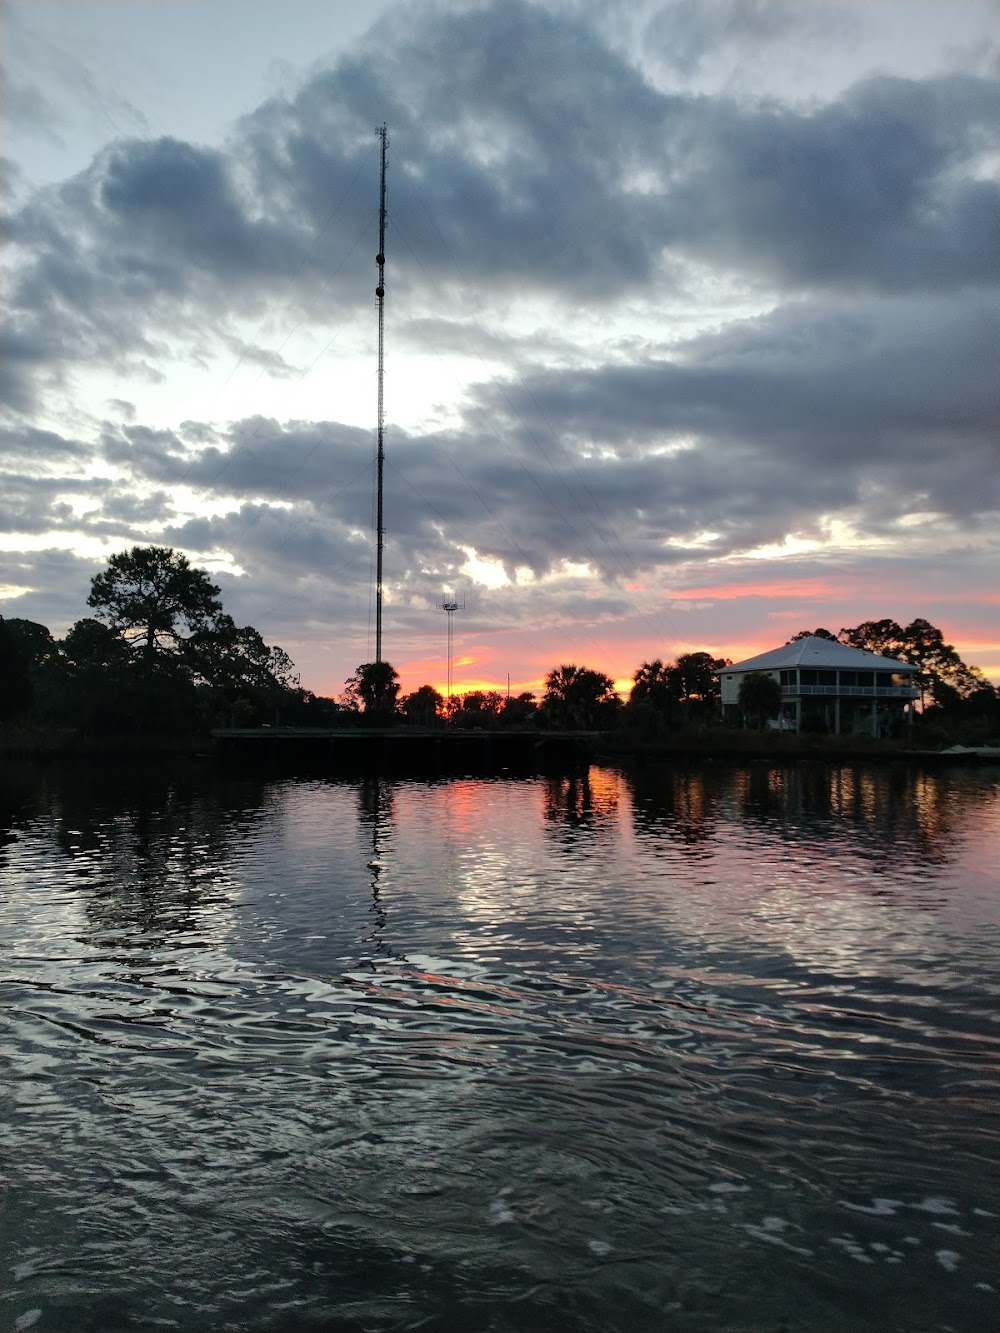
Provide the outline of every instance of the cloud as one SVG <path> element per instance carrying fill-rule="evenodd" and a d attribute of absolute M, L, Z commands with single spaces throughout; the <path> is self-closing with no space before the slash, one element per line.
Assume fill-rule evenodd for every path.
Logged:
<path fill-rule="evenodd" d="M 994 85 L 968 70 L 903 77 L 862 65 L 831 94 L 752 96 L 744 84 L 702 77 L 732 55 L 770 59 L 803 25 L 836 36 L 837 7 L 678 2 L 628 21 L 659 43 L 644 62 L 605 33 L 590 6 L 504 3 L 396 8 L 372 38 L 241 118 L 223 144 L 118 136 L 82 171 L 13 205 L 7 232 L 2 518 L 12 561 L 29 571 L 39 542 L 79 542 L 88 555 L 63 573 L 84 588 L 107 550 L 152 540 L 179 545 L 219 573 L 228 610 L 276 638 L 362 631 L 370 612 L 372 439 L 328 393 L 320 413 L 300 405 L 324 346 L 337 385 L 373 359 L 378 120 L 390 127 L 390 367 L 435 365 L 442 403 L 389 429 L 387 601 L 399 633 L 433 637 L 434 601 L 486 561 L 500 586 L 478 589 L 465 622 L 482 636 L 521 625 L 610 627 L 642 605 L 697 604 L 684 621 L 709 613 L 712 588 L 750 586 L 796 560 L 859 591 L 881 560 L 912 560 L 932 587 L 933 549 L 962 573 L 997 550 L 997 186 L 989 168 L 995 121 Z M 213 415 L 211 391 L 246 366 L 258 379 Z M 816 605 L 805 588 L 773 597 L 780 614 Z M 258 389 L 280 381 L 290 392 L 284 413 Z M 39 608 L 62 615 L 63 590 Z"/>
<path fill-rule="evenodd" d="M 13 79 L 5 72 L 0 80 L 0 101 L 3 105 L 5 120 L 52 143 L 60 144 L 62 140 L 56 128 L 64 119 L 55 106 L 42 90 L 32 83 Z"/>
<path fill-rule="evenodd" d="M 18 14 L 18 7 L 5 5 L 3 16 L 5 41 L 8 47 L 11 67 L 30 71 L 33 77 L 12 78 L 9 73 L 5 77 L 3 97 L 5 119 L 16 127 L 56 142 L 82 114 L 121 132 L 147 129 L 144 114 L 93 71 L 82 54 L 46 36 L 43 30 L 25 21 L 27 14 Z M 45 80 L 46 91 L 37 85 L 39 80 Z"/>
<path fill-rule="evenodd" d="M 208 148 L 169 137 L 113 142 L 80 176 L 37 193 L 11 218 L 9 238 L 18 258 L 10 289 L 9 403 L 28 411 L 40 386 L 101 361 L 129 369 L 170 365 L 190 354 L 178 343 L 205 339 L 230 353 L 234 320 L 277 306 L 302 315 L 358 302 L 375 272 L 355 261 L 357 245 L 371 242 L 374 160 L 371 107 L 383 106 L 400 153 L 392 158 L 390 222 L 412 258 L 392 275 L 417 320 L 440 305 L 434 289 L 467 278 L 498 295 L 524 283 L 554 303 L 609 303 L 672 284 L 679 259 L 731 270 L 753 283 L 806 291 L 835 286 L 889 293 L 941 291 L 989 281 L 995 269 L 998 187 L 979 169 L 992 141 L 996 97 L 990 82 L 965 74 L 916 81 L 872 75 L 835 100 L 811 108 L 657 90 L 582 19 L 515 1 L 467 10 L 418 10 L 384 28 L 383 41 L 313 76 L 293 99 L 272 99 L 238 124 L 225 147 Z M 242 352 L 281 375 L 291 369 L 273 350 L 241 342 Z"/>
<path fill-rule="evenodd" d="M 747 107 L 719 98 L 707 106 L 700 128 L 692 132 L 684 163 L 678 165 L 666 214 L 668 236 L 702 259 L 757 273 L 785 286 L 823 287 L 834 283 L 887 292 L 932 290 L 988 281 L 995 270 L 999 191 L 995 182 L 974 174 L 989 146 L 996 109 L 995 89 L 986 79 L 955 75 L 920 82 L 884 76 L 868 77 L 836 102 L 805 112 L 778 105 Z"/>

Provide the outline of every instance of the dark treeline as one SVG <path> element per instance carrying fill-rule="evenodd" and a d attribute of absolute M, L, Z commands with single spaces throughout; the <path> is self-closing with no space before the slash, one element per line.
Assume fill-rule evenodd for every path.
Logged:
<path fill-rule="evenodd" d="M 40 727 L 69 727 L 89 735 L 197 732 L 217 725 L 330 725 L 341 709 L 301 688 L 291 658 L 281 648 L 269 646 L 252 626 L 239 627 L 222 608 L 218 590 L 205 571 L 191 567 L 184 556 L 166 547 L 137 547 L 111 558 L 107 569 L 93 579 L 88 603 L 94 615 L 78 620 L 60 641 L 42 624 L 15 618 L 0 621 L 0 719 Z"/>
<path fill-rule="evenodd" d="M 654 659 L 637 667 L 627 701 L 620 698 L 609 675 L 584 666 L 562 665 L 548 672 L 541 700 L 526 692 L 509 698 L 498 691 L 473 691 L 447 700 L 429 684 L 401 698 L 397 672 L 387 663 L 361 665 L 347 683 L 345 701 L 365 719 L 382 726 L 405 724 L 491 729 L 528 727 L 612 731 L 639 742 L 662 740 L 674 734 L 727 728 L 762 729 L 778 713 L 782 695 L 778 682 L 765 674 L 750 674 L 742 681 L 738 706 L 723 714 L 719 672 L 732 663 L 704 651 L 685 654 L 670 662 Z M 917 666 L 916 682 L 922 700 L 914 735 L 923 744 L 978 743 L 1000 738 L 1000 693 L 977 668 L 966 665 L 937 628 L 919 619 L 904 628 L 887 619 L 842 629 L 835 635 L 826 630 L 800 632 L 790 643 L 811 633 Z"/>
<path fill-rule="evenodd" d="M 561 665 L 548 672 L 542 696 L 476 690 L 447 700 L 429 683 L 401 698 L 398 673 L 388 662 L 360 664 L 337 701 L 302 689 L 291 658 L 279 647 L 269 646 L 252 626 L 239 627 L 225 611 L 210 577 L 170 548 L 148 546 L 116 555 L 92 582 L 88 603 L 94 615 L 78 620 L 60 641 L 43 625 L 24 619 L 0 619 L 0 721 L 20 726 L 70 728 L 88 735 L 199 732 L 214 726 L 406 726 L 480 729 L 523 728 L 615 731 L 643 743 L 679 733 L 729 727 L 765 727 L 778 710 L 781 689 L 768 675 L 745 678 L 738 707 L 723 717 L 719 672 L 731 662 L 704 651 L 639 665 L 627 700 L 620 699 L 608 674 L 585 666 Z M 919 618 L 904 627 L 888 618 L 838 630 L 802 630 L 790 642 L 811 634 L 915 665 L 922 704 L 917 727 L 924 743 L 979 742 L 1000 736 L 1000 694 L 976 667 L 966 665 L 938 628 Z"/>

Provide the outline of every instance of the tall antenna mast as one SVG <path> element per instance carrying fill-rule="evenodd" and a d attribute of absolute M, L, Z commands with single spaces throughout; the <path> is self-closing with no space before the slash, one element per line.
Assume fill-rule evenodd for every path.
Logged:
<path fill-rule="evenodd" d="M 376 663 L 382 663 L 383 556 L 384 542 L 383 478 L 384 468 L 384 331 L 386 184 L 387 129 L 384 123 L 377 131 L 380 139 L 381 149 L 379 224 L 379 247 L 376 259 L 378 270 L 378 284 L 376 288 L 378 308 L 377 420 L 377 521 L 376 618 Z"/>

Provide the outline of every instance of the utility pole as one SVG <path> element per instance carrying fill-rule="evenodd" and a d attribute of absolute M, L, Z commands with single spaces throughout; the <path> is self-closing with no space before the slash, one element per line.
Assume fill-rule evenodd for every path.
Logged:
<path fill-rule="evenodd" d="M 375 290 L 378 304 L 377 422 L 377 521 L 376 616 L 376 663 L 382 663 L 383 558 L 384 540 L 383 485 L 384 461 L 384 321 L 385 265 L 386 179 L 386 161 L 388 142 L 386 124 L 377 130 L 380 140 L 381 150 L 379 222 L 379 247 L 376 259 L 378 270 L 378 284 Z"/>

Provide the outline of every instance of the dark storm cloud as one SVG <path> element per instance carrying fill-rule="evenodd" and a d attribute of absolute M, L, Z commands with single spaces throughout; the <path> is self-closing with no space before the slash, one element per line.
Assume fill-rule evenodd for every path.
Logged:
<path fill-rule="evenodd" d="M 23 590 L 22 595 L 2 601 L 2 614 L 7 618 L 22 617 L 46 625 L 59 635 L 74 622 L 87 614 L 86 599 L 89 593 L 91 580 L 101 565 L 70 552 L 54 548 L 21 555 L 15 552 L 4 557 L 3 582 Z"/>
<path fill-rule="evenodd" d="M 864 81 L 836 102 L 806 114 L 775 106 L 747 109 L 721 99 L 708 108 L 702 132 L 693 134 L 686 162 L 678 166 L 664 214 L 668 235 L 694 254 L 718 264 L 759 272 L 784 285 L 846 284 L 888 291 L 936 289 L 990 280 L 996 271 L 999 193 L 995 181 L 963 178 L 962 172 L 989 151 L 997 109 L 995 88 L 985 80 L 960 75 L 918 82 L 881 76 Z"/>
<path fill-rule="evenodd" d="M 100 439 L 104 460 L 127 471 L 133 481 L 172 485 L 184 484 L 211 497 L 253 497 L 281 502 L 296 501 L 316 503 L 350 485 L 361 476 L 371 480 L 373 433 L 335 423 L 280 422 L 255 416 L 233 424 L 226 433 L 199 429 L 197 423 L 184 422 L 183 431 L 153 430 L 140 424 L 105 425 Z"/>
<path fill-rule="evenodd" d="M 702 0 L 677 0 L 658 8 L 642 27 L 643 44 L 650 45 L 661 60 L 680 72 L 691 74 L 701 66 L 708 55 L 716 53 L 721 47 L 735 42 L 745 49 L 747 45 L 768 45 L 798 28 L 802 21 L 801 6 L 788 5 L 780 0 L 736 0 L 717 0 L 707 5 Z M 814 0 L 809 9 L 818 10 L 822 7 Z"/>
<path fill-rule="evenodd" d="M 995 388 L 996 330 L 990 298 L 972 291 L 927 303 L 911 298 L 800 303 L 692 340 L 665 358 L 579 370 L 542 370 L 514 385 L 483 384 L 459 428 L 419 436 L 390 431 L 386 510 L 398 577 L 422 588 L 455 578 L 469 549 L 500 562 L 511 578 L 522 567 L 541 577 L 570 561 L 587 564 L 609 583 L 692 558 L 704 531 L 716 532 L 713 555 L 731 554 L 782 540 L 788 532 L 820 537 L 827 515 L 844 515 L 869 535 L 892 535 L 900 517 L 919 509 L 950 514 L 970 531 L 987 531 L 1000 505 Z M 297 559 L 363 582 L 368 576 L 373 433 L 332 423 L 285 423 L 254 416 L 222 434 L 186 422 L 183 434 L 136 425 L 106 426 L 102 439 L 104 459 L 127 473 L 126 483 L 107 486 L 108 505 L 85 520 L 88 531 L 126 535 L 122 496 L 128 486 L 190 486 L 207 499 L 237 497 L 240 512 L 171 530 L 171 538 L 261 564 Z M 136 529 L 156 514 L 153 502 L 130 517 Z M 52 456 L 73 446 L 53 439 Z"/>
<path fill-rule="evenodd" d="M 725 550 L 777 540 L 787 531 L 816 531 L 824 515 L 849 511 L 864 524 L 883 524 L 917 508 L 950 513 L 969 525 L 987 522 L 1000 508 L 1000 419 L 994 370 L 998 354 L 994 301 L 981 292 L 929 303 L 909 300 L 793 306 L 691 342 L 678 357 L 581 371 L 543 371 L 502 392 L 485 386 L 473 419 L 533 458 L 532 471 L 573 528 L 590 512 L 599 532 L 602 517 L 612 532 L 628 532 L 627 551 L 642 565 L 657 558 L 657 534 L 680 537 L 701 527 L 723 533 Z M 530 508 L 531 490 L 520 488 Z"/>
<path fill-rule="evenodd" d="M 246 123 L 258 180 L 297 214 L 325 217 L 330 196 L 316 194 L 320 182 L 340 180 L 343 142 L 368 144 L 371 106 L 383 106 L 401 151 L 392 161 L 392 214 L 423 266 L 445 278 L 454 267 L 490 284 L 526 280 L 580 298 L 604 300 L 655 275 L 665 246 L 779 282 L 810 285 L 844 281 L 894 290 L 962 283 L 992 273 L 997 194 L 995 183 L 962 179 L 963 168 L 991 148 L 996 109 L 994 88 L 985 80 L 958 76 L 918 81 L 872 77 L 837 100 L 813 109 L 656 91 L 626 61 L 603 45 L 588 25 L 532 6 L 509 3 L 461 13 L 427 13 L 412 30 L 393 22 L 376 52 L 318 76 L 293 103 L 270 103 Z"/>
<path fill-rule="evenodd" d="M 992 142 L 996 99 L 989 83 L 966 75 L 916 81 L 878 76 L 813 109 L 658 91 L 583 20 L 508 1 L 462 12 L 429 9 L 396 14 L 375 43 L 312 78 L 293 100 L 271 100 L 239 124 L 224 150 L 164 138 L 115 142 L 76 178 L 39 193 L 12 217 L 8 235 L 16 259 L 7 336 L 8 404 L 27 411 L 39 375 L 96 363 L 125 370 L 170 363 L 173 338 L 227 339 L 230 316 L 261 311 L 266 300 L 314 317 L 370 299 L 371 268 L 356 251 L 373 238 L 374 115 L 389 121 L 393 143 L 390 224 L 404 254 L 392 275 L 415 315 L 435 307 L 440 283 L 474 280 L 482 294 L 526 285 L 574 303 L 603 303 L 669 279 L 674 259 L 690 258 L 781 287 L 851 286 L 889 292 L 938 290 L 991 280 L 995 263 L 997 187 L 972 169 Z M 263 347 L 249 350 L 264 362 L 277 355 Z"/>
<path fill-rule="evenodd" d="M 668 0 L 649 5 L 633 4 L 623 17 L 631 20 L 635 46 L 641 51 L 644 61 L 687 79 L 712 66 L 726 70 L 729 82 L 749 60 L 788 61 L 789 52 L 838 41 L 856 41 L 861 35 L 857 17 L 839 2 L 784 0 Z M 610 41 L 619 40 L 623 15 L 612 7 L 600 22 Z"/>
<path fill-rule="evenodd" d="M 62 140 L 55 126 L 65 122 L 55 106 L 36 85 L 0 75 L 0 102 L 3 106 L 5 120 L 10 124 L 29 131 L 52 143 L 61 144 Z"/>
<path fill-rule="evenodd" d="M 123 491 L 115 487 L 109 487 L 104 496 L 97 520 L 85 519 L 83 526 L 88 533 L 109 536 L 119 536 L 125 539 L 136 530 L 149 529 L 170 519 L 175 511 L 170 497 L 165 491 L 156 491 L 140 496 Z"/>
<path fill-rule="evenodd" d="M 0 465 L 8 466 L 12 463 L 43 469 L 50 464 L 62 469 L 69 461 L 85 465 L 95 452 L 92 445 L 77 438 L 63 436 L 56 432 L 31 426 L 9 427 L 0 426 Z"/>
<path fill-rule="evenodd" d="M 234 162 L 219 152 L 164 138 L 150 142 L 121 145 L 108 152 L 96 188 L 93 206 L 103 222 L 106 235 L 127 241 L 133 254 L 148 246 L 150 254 L 160 251 L 176 261 L 170 276 L 179 292 L 189 291 L 192 284 L 210 278 L 212 284 L 226 286 L 253 273 L 289 272 L 289 232 L 251 215 L 248 201 L 236 187 Z M 163 281 L 167 270 L 136 266 L 135 277 Z"/>
<path fill-rule="evenodd" d="M 971 290 L 941 299 L 829 300 L 787 304 L 768 315 L 730 324 L 722 332 L 692 340 L 672 355 L 584 370 L 543 370 L 509 387 L 484 387 L 480 420 L 504 418 L 519 429 L 537 413 L 546 429 L 569 434 L 581 444 L 664 445 L 688 436 L 731 441 L 744 448 L 770 447 L 788 462 L 827 457 L 832 448 L 846 464 L 879 455 L 888 464 L 936 454 L 947 441 L 991 454 L 997 426 L 997 389 L 994 371 L 1000 351 L 995 300 L 989 292 Z"/>
<path fill-rule="evenodd" d="M 61 531 L 78 532 L 82 526 L 70 501 L 92 505 L 101 501 L 108 491 L 105 483 L 92 480 L 69 479 L 51 475 L 43 476 L 18 474 L 5 470 L 0 473 L 0 531 L 32 536 Z"/>

